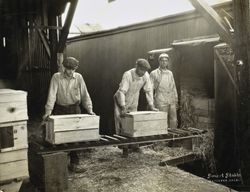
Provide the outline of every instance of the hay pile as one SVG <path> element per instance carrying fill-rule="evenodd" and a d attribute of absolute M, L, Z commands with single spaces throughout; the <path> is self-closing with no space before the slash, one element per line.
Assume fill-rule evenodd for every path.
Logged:
<path fill-rule="evenodd" d="M 167 157 L 179 156 L 190 153 L 182 148 L 170 148 L 166 147 L 162 148 L 152 146 L 148 148 L 143 148 L 141 153 L 130 153 L 128 158 L 123 158 L 121 154 L 121 150 L 115 147 L 100 148 L 88 153 L 81 153 L 81 167 L 85 169 L 86 171 L 82 173 L 70 173 L 69 180 L 69 187 L 68 192 L 142 192 L 161 192 L 166 191 L 170 192 L 175 191 L 192 191 L 199 186 L 194 183 L 195 186 L 190 185 L 190 178 L 194 176 L 190 174 L 182 171 L 176 168 L 167 166 L 162 167 L 158 165 L 161 160 Z M 211 190 L 215 192 L 219 190 Z"/>
<path fill-rule="evenodd" d="M 186 91 L 187 90 L 182 90 L 181 94 L 182 96 L 180 102 L 180 117 L 181 121 L 180 124 L 180 128 L 195 127 L 196 127 L 197 121 L 197 119 L 194 114 L 195 108 L 193 105 L 192 100 L 193 102 L 193 96 Z"/>
<path fill-rule="evenodd" d="M 122 191 L 133 191 L 135 188 L 138 191 L 162 191 L 162 185 L 166 176 L 169 170 L 165 167 L 162 168 L 158 166 L 158 164 L 165 154 L 163 150 L 158 152 L 150 149 L 144 148 L 142 153 L 131 153 L 128 158 L 123 158 L 121 155 L 122 151 L 117 148 L 112 147 L 110 148 L 99 149 L 87 154 L 81 153 L 81 167 L 87 170 L 83 173 L 79 174 L 74 174 L 70 175 L 70 179 L 72 182 L 72 188 L 77 192 L 80 188 L 83 192 L 88 191 L 105 191 L 109 192 Z M 170 154 L 174 154 L 173 150 Z M 83 190 L 83 185 L 86 190 Z M 157 183 L 157 186 L 154 185 Z"/>

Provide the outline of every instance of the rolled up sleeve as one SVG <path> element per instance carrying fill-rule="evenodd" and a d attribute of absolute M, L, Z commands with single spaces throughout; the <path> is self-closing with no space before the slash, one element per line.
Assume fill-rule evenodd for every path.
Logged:
<path fill-rule="evenodd" d="M 84 81 L 82 76 L 80 76 L 79 78 L 80 88 L 81 96 L 81 100 L 83 107 L 89 112 L 90 110 L 91 112 L 93 108 L 92 101 L 89 95 L 86 84 L 85 85 L 85 81 Z"/>
<path fill-rule="evenodd" d="M 119 88 L 117 92 L 116 97 L 117 101 L 120 106 L 124 106 L 126 105 L 125 100 L 125 95 L 127 92 L 129 88 L 129 74 L 126 72 L 125 72 L 122 78 L 122 80 L 119 85 Z"/>
<path fill-rule="evenodd" d="M 54 74 L 51 79 L 49 90 L 47 101 L 46 105 L 45 106 L 45 112 L 48 116 L 49 115 L 51 114 L 54 107 L 54 105 L 56 101 L 58 86 L 58 77 L 57 79 L 56 74 Z"/>
<path fill-rule="evenodd" d="M 148 73 L 146 71 L 145 76 L 145 83 L 143 87 L 144 90 L 146 95 L 147 101 L 149 105 L 153 105 L 153 87 Z"/>

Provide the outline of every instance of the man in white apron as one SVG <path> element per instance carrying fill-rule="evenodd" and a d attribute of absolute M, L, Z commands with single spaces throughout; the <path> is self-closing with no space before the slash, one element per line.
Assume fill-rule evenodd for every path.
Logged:
<path fill-rule="evenodd" d="M 177 126 L 177 120 L 176 109 L 178 102 L 178 97 L 176 88 L 175 83 L 172 72 L 168 70 L 169 62 L 169 55 L 165 53 L 161 53 L 163 54 L 160 54 L 158 60 L 159 64 L 159 68 L 158 68 L 154 70 L 150 73 L 150 78 L 153 86 L 154 92 L 154 105 L 161 111 L 167 112 L 168 114 L 168 127 L 172 128 L 176 128 Z"/>
<path fill-rule="evenodd" d="M 123 74 L 122 80 L 117 91 L 114 96 L 114 116 L 115 122 L 116 134 L 120 134 L 121 130 L 121 116 L 125 114 L 126 112 L 130 112 L 137 111 L 139 96 L 140 91 L 143 86 L 143 90 L 144 89 L 149 107 L 149 110 L 152 110 L 157 111 L 153 104 L 153 95 L 152 84 L 151 84 L 149 75 L 147 71 L 151 68 L 147 60 L 143 59 L 137 59 L 136 63 L 136 67 L 127 71 Z"/>

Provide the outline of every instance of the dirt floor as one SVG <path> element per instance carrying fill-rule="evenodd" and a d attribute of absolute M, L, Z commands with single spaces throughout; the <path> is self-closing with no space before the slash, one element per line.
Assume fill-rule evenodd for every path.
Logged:
<path fill-rule="evenodd" d="M 64 192 L 216 192 L 224 192 L 233 191 L 228 188 L 214 183 L 205 179 L 198 177 L 174 167 L 168 166 L 159 166 L 159 162 L 164 158 L 170 158 L 189 153 L 182 148 L 174 148 L 164 147 L 160 144 L 144 148 L 138 153 L 133 152 L 126 158 L 122 157 L 122 150 L 116 147 L 109 147 L 96 149 L 89 152 L 81 152 L 80 155 L 81 160 L 80 165 L 85 171 L 81 173 L 75 173 L 69 172 L 68 185 L 68 189 Z M 36 190 L 30 186 L 21 190 L 21 192 L 35 192 Z"/>
<path fill-rule="evenodd" d="M 143 148 L 141 153 L 132 153 L 126 158 L 122 157 L 120 149 L 114 147 L 104 148 L 93 151 L 90 153 L 81 153 L 81 166 L 87 171 L 78 174 L 70 173 L 69 178 L 69 188 L 67 192 L 147 192 L 177 192 L 181 191 L 196 192 L 214 192 L 212 191 L 221 192 L 231 191 L 230 189 L 221 185 L 216 184 L 205 179 L 193 175 L 183 171 L 175 167 L 167 166 L 159 166 L 159 162 L 164 158 L 170 158 L 189 153 L 182 148 L 176 148 L 162 147 L 158 145 L 155 147 Z"/>

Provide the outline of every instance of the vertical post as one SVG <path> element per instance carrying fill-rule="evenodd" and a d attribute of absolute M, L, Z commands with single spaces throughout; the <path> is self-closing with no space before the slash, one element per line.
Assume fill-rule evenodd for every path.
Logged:
<path fill-rule="evenodd" d="M 56 52 L 58 42 L 57 39 L 58 38 L 57 34 L 57 30 L 51 29 L 50 28 L 49 34 L 50 44 L 50 48 L 51 56 L 50 63 L 51 75 L 56 72 L 58 71 L 57 60 L 57 50 Z M 49 11 L 49 21 L 48 21 L 50 26 L 57 26 L 57 19 L 55 11 L 51 8 Z"/>
<path fill-rule="evenodd" d="M 63 51 L 65 47 L 66 41 L 69 33 L 70 25 L 71 27 L 71 22 L 72 22 L 75 11 L 78 1 L 79 0 L 71 0 L 70 7 L 68 11 L 66 19 L 62 30 L 58 45 L 58 49 L 56 50 L 60 53 L 63 53 Z"/>
<path fill-rule="evenodd" d="M 249 0 L 233 0 L 234 25 L 235 27 L 234 46 L 235 56 L 235 60 L 237 67 L 237 80 L 240 94 L 238 95 L 237 102 L 237 133 L 239 152 L 240 161 L 240 165 L 243 182 L 246 185 L 250 185 L 250 146 L 249 144 L 250 134 L 249 130 L 250 126 L 249 121 L 250 115 L 249 111 L 250 107 L 250 98 L 249 83 L 250 79 L 249 77 L 250 73 L 249 68 L 250 55 L 249 30 Z"/>

